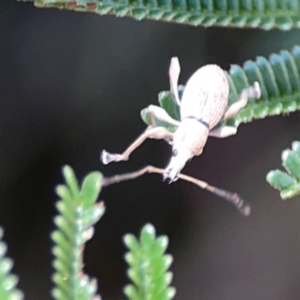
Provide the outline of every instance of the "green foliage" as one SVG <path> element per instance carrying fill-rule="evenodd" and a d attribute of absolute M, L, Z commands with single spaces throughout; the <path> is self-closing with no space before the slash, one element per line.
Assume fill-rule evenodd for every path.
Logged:
<path fill-rule="evenodd" d="M 284 50 L 277 54 L 271 54 L 268 60 L 263 57 L 257 57 L 255 61 L 246 61 L 242 67 L 235 65 L 231 66 L 229 73 L 226 72 L 230 87 L 229 105 L 238 100 L 240 94 L 243 89 L 248 87 L 256 81 L 260 83 L 262 94 L 260 100 L 249 99 L 247 106 L 235 117 L 226 121 L 222 121 L 216 126 L 227 125 L 238 127 L 240 123 L 245 123 L 250 122 L 255 119 L 261 119 L 269 116 L 278 115 L 284 113 L 289 113 L 300 109 L 300 46 L 295 46 L 291 52 Z M 158 94 L 158 99 L 160 106 L 164 108 L 171 116 L 178 120 L 180 115 L 179 109 L 172 95 L 169 91 L 164 91 Z M 150 125 L 150 120 L 147 109 L 142 109 L 141 114 L 142 118 L 146 124 Z M 174 131 L 176 127 L 157 121 L 157 125 L 166 127 L 169 131 Z M 181 85 L 180 90 L 185 89 Z"/>
<path fill-rule="evenodd" d="M 6 257 L 5 256 L 7 249 L 7 247 L 3 240 L 3 230 L 0 226 L 0 299 L 3 300 L 22 300 L 23 298 L 23 293 L 19 290 L 16 287 L 16 286 L 18 282 L 18 277 L 12 274 L 11 273 L 11 269 L 12 271 L 13 264 L 12 260 Z"/>
<path fill-rule="evenodd" d="M 280 197 L 284 200 L 288 199 L 300 194 L 300 142 L 295 140 L 292 144 L 292 150 L 288 149 L 283 151 L 282 156 L 282 165 L 286 168 L 287 173 L 280 170 L 276 170 L 270 171 L 267 175 L 267 180 L 270 184 L 272 186 L 280 191 Z"/>
<path fill-rule="evenodd" d="M 172 262 L 172 256 L 164 254 L 168 244 L 168 238 L 164 236 L 156 238 L 155 229 L 151 224 L 147 224 L 142 229 L 139 242 L 132 234 L 127 234 L 124 238 L 124 242 L 130 251 L 126 253 L 125 258 L 131 268 L 128 271 L 128 277 L 132 280 L 133 284 L 130 284 L 125 287 L 124 292 L 130 300 L 168 300 L 173 298 L 175 294 L 175 289 L 169 286 L 172 279 L 172 272 L 167 272 Z"/>
<path fill-rule="evenodd" d="M 94 300 L 101 298 L 95 294 L 97 289 L 96 280 L 91 280 L 83 272 L 83 255 L 84 245 L 92 236 L 94 231 L 93 226 L 102 216 L 105 209 L 103 203 L 95 203 L 101 190 L 102 175 L 98 172 L 93 172 L 86 176 L 80 190 L 73 170 L 67 166 L 63 168 L 63 174 L 67 185 L 59 185 L 55 191 L 61 199 L 57 204 L 57 208 L 60 214 L 54 219 L 57 229 L 53 232 L 51 237 L 54 243 L 53 251 L 54 257 L 53 266 L 55 270 L 53 280 L 56 285 L 52 292 L 53 297 L 58 300 Z"/>
<path fill-rule="evenodd" d="M 216 25 L 230 27 L 244 27 L 261 28 L 267 30 L 274 28 L 279 28 L 283 30 L 288 30 L 294 27 L 300 27 L 300 0 L 195 0 L 129 0 L 31 0 L 39 7 L 53 7 L 72 10 L 94 12 L 100 14 L 114 14 L 119 17 L 130 16 L 138 20 L 146 18 L 157 20 L 187 24 L 195 26 L 201 25 L 207 27 Z"/>

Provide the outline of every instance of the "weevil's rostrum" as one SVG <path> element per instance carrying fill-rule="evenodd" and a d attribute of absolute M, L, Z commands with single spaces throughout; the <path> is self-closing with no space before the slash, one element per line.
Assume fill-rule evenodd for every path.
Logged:
<path fill-rule="evenodd" d="M 146 138 L 163 139 L 169 142 L 173 147 L 171 159 L 163 175 L 164 179 L 170 182 L 175 181 L 188 160 L 201 154 L 206 143 L 208 136 L 212 136 L 222 138 L 235 134 L 237 130 L 235 127 L 227 126 L 214 128 L 222 119 L 226 120 L 235 116 L 240 110 L 246 106 L 249 97 L 260 98 L 260 88 L 258 83 L 256 82 L 250 87 L 242 91 L 238 100 L 228 107 L 229 85 L 224 71 L 218 65 L 206 65 L 196 71 L 188 81 L 184 90 L 181 101 L 179 100 L 178 91 L 178 80 L 180 72 L 180 67 L 178 59 L 175 56 L 171 61 L 169 72 L 171 91 L 175 100 L 180 107 L 180 122 L 169 116 L 165 110 L 160 107 L 152 105 L 148 106 L 148 110 L 151 125 L 121 154 L 112 154 L 102 150 L 101 159 L 105 165 L 113 161 L 121 161 L 128 160 L 130 154 L 144 142 Z M 161 127 L 156 124 L 156 119 L 172 125 L 178 129 L 173 133 L 169 131 L 164 127 Z"/>

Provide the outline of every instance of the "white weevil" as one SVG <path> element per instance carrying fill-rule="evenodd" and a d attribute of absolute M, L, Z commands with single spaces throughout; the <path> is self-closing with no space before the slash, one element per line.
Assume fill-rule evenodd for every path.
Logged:
<path fill-rule="evenodd" d="M 180 72 L 180 65 L 177 57 L 173 57 L 171 61 L 169 72 L 171 90 L 180 108 L 180 122 L 170 117 L 162 107 L 151 105 L 147 108 L 150 116 L 151 124 L 122 154 L 112 154 L 102 150 L 101 159 L 105 165 L 113 161 L 124 161 L 129 159 L 129 155 L 144 142 L 147 138 L 158 139 L 165 139 L 173 146 L 172 157 L 163 175 L 164 180 L 175 181 L 188 160 L 195 156 L 199 156 L 202 152 L 207 140 L 208 136 L 212 136 L 222 138 L 235 134 L 237 130 L 236 127 L 225 126 L 215 129 L 214 128 L 220 121 L 234 117 L 240 110 L 246 106 L 249 97 L 260 98 L 260 88 L 258 82 L 255 82 L 253 86 L 243 90 L 238 100 L 227 109 L 229 93 L 229 84 L 223 70 L 218 65 L 207 65 L 202 67 L 195 72 L 188 81 L 184 90 L 181 101 L 179 100 L 177 84 Z M 157 127 L 155 123 L 155 119 L 163 121 L 178 127 L 174 133 L 170 132 L 165 127 Z"/>

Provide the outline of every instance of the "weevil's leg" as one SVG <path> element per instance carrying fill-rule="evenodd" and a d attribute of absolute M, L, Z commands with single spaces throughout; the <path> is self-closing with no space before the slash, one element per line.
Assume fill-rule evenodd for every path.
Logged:
<path fill-rule="evenodd" d="M 172 140 L 173 138 L 173 133 L 169 132 L 166 128 L 162 127 L 158 127 L 154 128 L 147 129 L 121 154 L 117 154 L 109 153 L 107 151 L 103 150 L 101 154 L 101 160 L 103 164 L 107 164 L 111 162 L 125 161 L 129 159 L 129 155 L 143 143 L 147 138 L 156 139 L 165 139 Z"/>
<path fill-rule="evenodd" d="M 239 100 L 231 105 L 226 112 L 223 118 L 225 120 L 233 117 L 239 113 L 241 109 L 245 107 L 247 104 L 248 98 L 256 98 L 256 99 L 260 98 L 261 92 L 260 87 L 258 82 L 255 82 L 252 86 L 246 89 L 244 89 L 240 95 Z"/>
<path fill-rule="evenodd" d="M 156 126 L 155 121 L 155 119 L 162 121 L 175 126 L 179 126 L 180 122 L 174 119 L 162 108 L 158 106 L 153 105 L 149 105 L 147 109 L 150 116 L 150 120 L 152 127 L 154 127 Z"/>
<path fill-rule="evenodd" d="M 170 66 L 169 69 L 170 87 L 171 91 L 175 98 L 177 104 L 180 106 L 180 102 L 178 92 L 178 82 L 180 71 L 180 66 L 179 61 L 177 57 L 173 57 L 171 60 Z"/>
<path fill-rule="evenodd" d="M 224 126 L 213 130 L 209 132 L 209 136 L 211 136 L 219 138 L 224 138 L 233 135 L 235 135 L 237 131 L 237 128 L 232 126 Z"/>

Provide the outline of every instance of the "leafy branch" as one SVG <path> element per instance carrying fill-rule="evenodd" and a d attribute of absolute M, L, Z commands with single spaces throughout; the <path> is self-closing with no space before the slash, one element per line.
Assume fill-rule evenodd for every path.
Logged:
<path fill-rule="evenodd" d="M 73 170 L 67 166 L 63 168 L 63 173 L 66 181 L 66 185 L 61 185 L 57 187 L 57 193 L 61 199 L 57 204 L 60 215 L 55 218 L 55 222 L 58 228 L 52 235 L 52 239 L 55 244 L 53 251 L 55 258 L 53 265 L 56 271 L 52 279 L 56 285 L 52 293 L 54 298 L 58 300 L 100 300 L 100 296 L 96 295 L 97 285 L 95 280 L 89 279 L 87 275 L 83 274 L 83 252 L 85 242 L 91 238 L 93 234 L 93 225 L 100 219 L 104 212 L 104 206 L 102 202 L 95 204 L 102 186 L 107 186 L 116 182 L 111 177 L 102 179 L 102 175 L 98 172 L 94 172 L 86 176 L 80 190 Z M 175 288 L 169 287 L 172 277 L 172 273 L 167 271 L 172 261 L 172 256 L 164 254 L 168 244 L 168 239 L 164 236 L 156 238 L 154 226 L 147 224 L 142 230 L 140 238 L 140 243 L 132 234 L 127 234 L 124 238 L 124 242 L 130 251 L 126 254 L 125 258 L 129 265 L 128 275 L 135 285 L 127 285 L 124 290 L 125 293 L 130 300 L 170 300 L 175 294 Z"/>
<path fill-rule="evenodd" d="M 255 61 L 249 60 L 244 63 L 243 67 L 236 65 L 232 65 L 229 72 L 226 72 L 230 87 L 229 105 L 238 100 L 240 94 L 243 89 L 248 87 L 256 81 L 260 82 L 261 92 L 261 97 L 259 100 L 249 99 L 247 106 L 235 117 L 226 121 L 222 121 L 216 126 L 227 125 L 238 127 L 240 123 L 245 123 L 253 121 L 255 119 L 261 119 L 270 116 L 293 112 L 300 109 L 300 46 L 295 46 L 291 52 L 283 50 L 278 54 L 271 54 L 269 59 L 259 56 Z M 159 104 L 176 120 L 180 120 L 180 110 L 170 91 L 159 92 L 158 99 Z M 150 118 L 147 109 L 141 110 L 141 117 L 146 124 L 150 126 Z M 173 126 L 156 120 L 157 126 L 162 126 L 173 132 L 177 129 Z M 179 86 L 179 94 L 183 94 L 184 86 Z"/>
<path fill-rule="evenodd" d="M 282 156 L 282 164 L 287 172 L 284 172 L 280 170 L 276 170 L 270 171 L 267 175 L 267 180 L 270 184 L 272 186 L 280 191 L 280 195 L 283 200 L 288 199 L 300 194 L 300 142 L 295 140 L 292 144 L 292 149 L 287 149 L 283 151 Z"/>
<path fill-rule="evenodd" d="M 71 167 L 65 166 L 62 171 L 67 184 L 58 186 L 56 191 L 60 199 L 56 204 L 59 214 L 54 220 L 57 228 L 51 235 L 54 245 L 52 251 L 54 255 L 53 265 L 55 272 L 52 278 L 55 286 L 52 292 L 53 298 L 59 300 L 101 300 L 100 296 L 96 294 L 97 290 L 97 283 L 95 279 L 90 279 L 83 271 L 83 255 L 85 243 L 92 238 L 94 231 L 93 225 L 101 218 L 105 210 L 103 202 L 96 203 L 102 186 L 108 186 L 119 181 L 120 175 L 103 179 L 100 172 L 92 172 L 86 176 L 80 188 L 74 173 Z M 172 279 L 172 273 L 168 271 L 173 259 L 171 255 L 164 254 L 168 244 L 168 238 L 164 236 L 156 237 L 154 225 L 148 224 L 142 228 L 139 242 L 131 233 L 124 236 L 124 242 L 130 251 L 124 256 L 129 265 L 128 276 L 134 282 L 124 287 L 124 292 L 130 300 L 171 300 L 175 294 L 175 289 L 169 286 Z M 16 288 L 18 278 L 14 275 L 10 274 L 13 264 L 11 260 L 5 257 L 7 247 L 3 240 L 3 231 L 0 226 L 0 300 L 23 300 L 23 293 Z"/>
<path fill-rule="evenodd" d="M 288 30 L 294 27 L 300 28 L 300 0 L 239 0 L 234 1 L 230 0 L 144 0 L 117 0 L 113 1 L 109 0 L 32 0 L 37 7 L 54 7 L 62 9 L 91 12 L 97 13 L 102 15 L 107 14 L 113 14 L 119 17 L 130 16 L 138 20 L 146 18 L 156 20 L 186 24 L 196 26 L 201 25 L 206 27 L 213 26 L 261 28 L 267 30 L 274 28 L 278 28 L 282 30 Z"/>
<path fill-rule="evenodd" d="M 83 257 L 84 245 L 93 235 L 94 230 L 93 226 L 101 217 L 105 210 L 103 202 L 95 203 L 101 190 L 102 175 L 98 172 L 90 173 L 84 180 L 80 190 L 73 170 L 67 166 L 63 168 L 63 174 L 66 181 L 66 185 L 59 185 L 56 191 L 61 199 L 56 206 L 60 214 L 54 219 L 57 229 L 53 232 L 51 237 L 54 243 L 53 251 L 54 257 L 53 266 L 55 270 L 53 277 L 53 281 L 56 285 L 52 292 L 54 299 L 61 300 L 100 300 L 100 296 L 96 296 L 97 285 L 96 280 L 91 280 L 88 276 L 83 273 Z"/>
<path fill-rule="evenodd" d="M 0 226 L 0 299 L 3 300 L 21 300 L 24 298 L 22 292 L 16 288 L 16 286 L 18 282 L 18 277 L 10 273 L 12 269 L 13 265 L 13 261 L 5 256 L 7 250 L 7 246 L 3 240 L 3 235 L 4 233 L 2 228 Z"/>
<path fill-rule="evenodd" d="M 176 292 L 174 287 L 169 287 L 173 277 L 172 273 L 167 271 L 169 268 L 173 260 L 172 256 L 164 253 L 168 245 L 168 238 L 165 236 L 156 237 L 154 225 L 148 224 L 142 228 L 139 242 L 132 234 L 125 235 L 124 242 L 130 251 L 126 253 L 125 258 L 130 267 L 127 273 L 133 284 L 129 284 L 124 288 L 124 292 L 130 300 L 168 300 L 173 298 Z"/>

